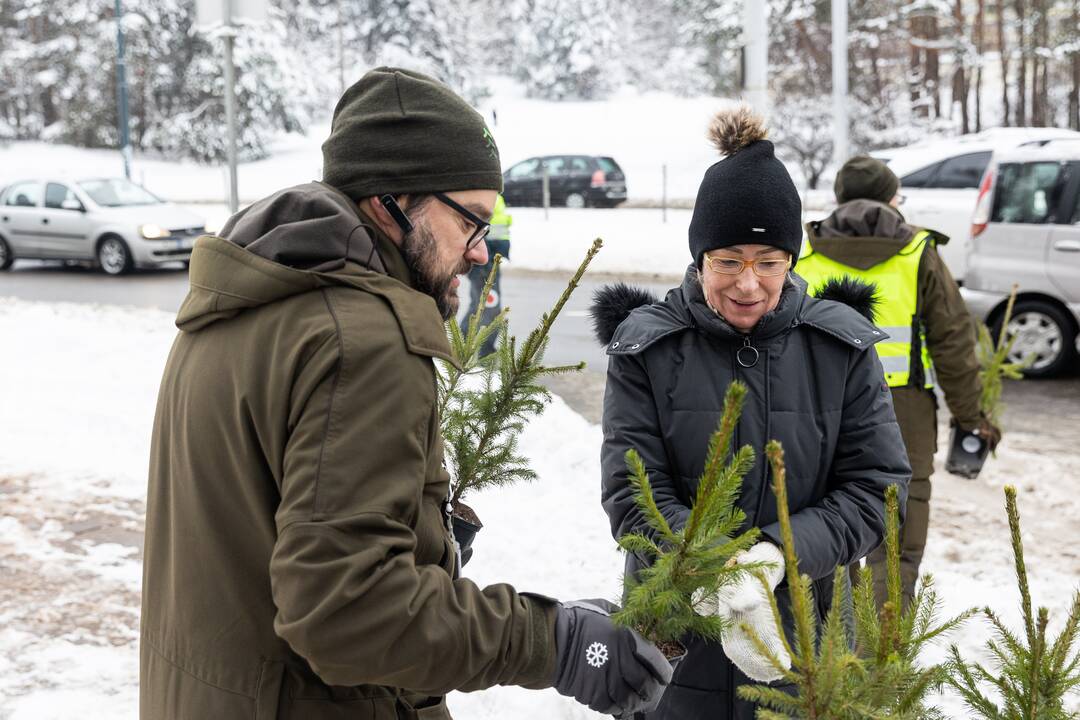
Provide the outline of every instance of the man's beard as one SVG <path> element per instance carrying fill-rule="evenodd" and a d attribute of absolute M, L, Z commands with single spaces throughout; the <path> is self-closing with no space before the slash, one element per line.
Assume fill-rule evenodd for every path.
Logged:
<path fill-rule="evenodd" d="M 455 290 L 450 287 L 454 278 L 469 271 L 472 264 L 463 257 L 460 264 L 448 273 L 440 268 L 440 264 L 437 240 L 426 224 L 421 222 L 414 222 L 414 230 L 404 238 L 401 248 L 404 258 L 412 274 L 415 289 L 432 297 L 435 301 L 437 308 L 444 320 L 448 320 L 456 316 L 460 301 Z"/>

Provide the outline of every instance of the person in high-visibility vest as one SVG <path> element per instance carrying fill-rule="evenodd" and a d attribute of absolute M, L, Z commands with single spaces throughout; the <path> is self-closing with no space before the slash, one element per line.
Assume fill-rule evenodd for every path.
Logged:
<path fill-rule="evenodd" d="M 1002 433 L 980 413 L 980 384 L 974 324 L 960 296 L 959 288 L 935 248 L 949 240 L 938 231 L 910 226 L 897 208 L 903 199 L 898 178 L 883 162 L 869 157 L 857 157 L 847 161 L 838 174 L 834 187 L 839 207 L 826 219 L 806 224 L 807 237 L 795 272 L 805 279 L 813 295 L 832 279 L 851 276 L 876 286 L 875 322 L 889 337 L 875 346 L 883 367 L 913 471 L 901 540 L 901 579 L 905 606 L 912 599 L 927 538 L 933 461 L 937 440 L 937 401 L 934 387 L 941 388 L 954 423 L 963 429 L 976 431 L 995 447 Z M 874 573 L 875 594 L 880 604 L 885 599 L 885 559 L 883 546 L 866 558 Z"/>
<path fill-rule="evenodd" d="M 510 228 L 512 224 L 512 216 L 507 212 L 504 198 L 500 194 L 496 200 L 488 234 L 486 238 L 489 262 L 484 265 L 474 265 L 468 274 L 470 286 L 470 301 L 467 314 L 462 320 L 462 331 L 467 333 L 469 320 L 475 313 L 481 302 L 485 303 L 480 325 L 487 325 L 500 312 L 502 304 L 500 281 L 501 270 L 497 273 L 491 289 L 486 298 L 481 298 L 481 293 L 492 268 L 496 254 L 501 255 L 504 261 L 509 259 L 510 239 Z M 486 340 L 481 350 L 481 356 L 494 352 L 498 333 L 492 333 Z"/>

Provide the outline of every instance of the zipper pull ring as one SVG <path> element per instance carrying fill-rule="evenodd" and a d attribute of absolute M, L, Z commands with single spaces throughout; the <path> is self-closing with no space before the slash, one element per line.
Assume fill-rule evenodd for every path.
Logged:
<path fill-rule="evenodd" d="M 742 347 L 737 351 L 736 358 L 739 365 L 744 368 L 751 368 L 757 365 L 760 355 L 759 351 L 752 345 L 750 336 L 746 336 Z"/>

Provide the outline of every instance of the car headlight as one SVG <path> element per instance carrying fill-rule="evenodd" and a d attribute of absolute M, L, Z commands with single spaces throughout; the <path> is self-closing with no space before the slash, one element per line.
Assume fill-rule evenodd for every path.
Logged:
<path fill-rule="evenodd" d="M 142 237 L 149 239 L 157 239 L 169 237 L 171 232 L 155 224 L 145 224 L 140 226 L 139 231 Z"/>

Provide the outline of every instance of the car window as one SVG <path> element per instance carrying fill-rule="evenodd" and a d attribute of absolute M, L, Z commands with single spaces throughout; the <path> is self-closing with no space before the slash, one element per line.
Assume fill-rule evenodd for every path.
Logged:
<path fill-rule="evenodd" d="M 40 205 L 41 185 L 37 182 L 24 182 L 12 185 L 9 189 L 5 199 L 5 204 L 9 206 L 34 207 Z"/>
<path fill-rule="evenodd" d="M 511 179 L 523 179 L 537 175 L 539 170 L 539 159 L 533 158 L 516 164 L 509 169 L 508 174 Z"/>
<path fill-rule="evenodd" d="M 1072 216 L 1070 220 L 1071 224 L 1080 224 L 1080 184 L 1074 183 L 1074 192 L 1076 193 L 1072 199 L 1073 205 L 1073 209 Z M 1070 174 L 1074 176 L 1080 171 L 1080 163 L 1069 163 Z"/>
<path fill-rule="evenodd" d="M 97 204 L 104 207 L 117 207 L 159 204 L 164 202 L 142 187 L 122 178 L 98 179 L 79 182 L 79 187 Z"/>
<path fill-rule="evenodd" d="M 550 176 L 561 175 L 566 173 L 566 164 L 564 158 L 560 157 L 551 157 L 543 159 L 543 164 L 547 169 Z"/>
<path fill-rule="evenodd" d="M 45 207 L 56 209 L 63 209 L 63 204 L 67 201 L 71 201 L 82 204 L 67 186 L 57 183 L 48 183 L 46 187 L 45 198 Z"/>
<path fill-rule="evenodd" d="M 614 172 L 621 172 L 621 169 L 613 159 L 605 157 L 598 157 L 597 160 L 601 168 L 605 173 Z"/>
<path fill-rule="evenodd" d="M 1040 162 L 1036 163 L 1004 163 L 999 166 L 994 205 L 991 222 L 1039 224 L 1049 222 L 1061 199 L 1067 177 L 1062 164 L 1055 162 Z"/>
<path fill-rule="evenodd" d="M 902 188 L 919 188 L 928 187 L 930 182 L 942 164 L 939 162 L 904 176 L 900 180 Z"/>
<path fill-rule="evenodd" d="M 586 158 L 578 156 L 574 156 L 566 158 L 570 174 L 580 175 L 583 174 L 590 174 L 589 162 Z"/>
<path fill-rule="evenodd" d="M 955 189 L 978 188 L 982 176 L 991 157 L 991 151 L 972 153 L 951 158 L 942 163 L 938 172 L 926 187 Z"/>

